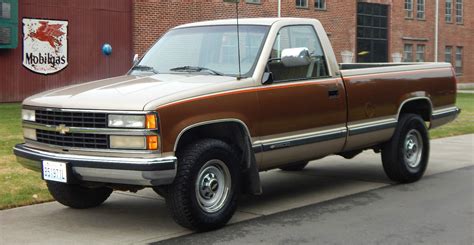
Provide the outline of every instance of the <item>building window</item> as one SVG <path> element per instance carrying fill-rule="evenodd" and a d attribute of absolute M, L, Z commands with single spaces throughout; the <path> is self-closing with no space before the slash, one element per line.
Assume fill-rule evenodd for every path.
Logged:
<path fill-rule="evenodd" d="M 249 3 L 255 4 L 259 4 L 262 2 L 259 0 L 247 0 L 244 2 Z"/>
<path fill-rule="evenodd" d="M 315 9 L 324 10 L 326 9 L 326 0 L 315 0 Z"/>
<path fill-rule="evenodd" d="M 404 47 L 404 51 L 403 62 L 413 62 L 413 45 L 411 44 L 405 44 Z"/>
<path fill-rule="evenodd" d="M 462 56 L 462 52 L 463 48 L 461 47 L 457 47 L 456 50 L 455 70 L 457 75 L 461 75 L 463 73 Z"/>
<path fill-rule="evenodd" d="M 456 0 L 456 22 L 459 23 L 463 23 L 463 1 L 461 0 Z"/>
<path fill-rule="evenodd" d="M 425 0 L 417 0 L 417 19 L 425 19 Z"/>
<path fill-rule="evenodd" d="M 425 60 L 425 45 L 417 45 L 416 50 L 416 62 L 424 62 Z"/>
<path fill-rule="evenodd" d="M 452 0 L 446 0 L 445 5 L 445 21 L 449 23 L 453 22 L 452 21 Z"/>
<path fill-rule="evenodd" d="M 445 49 L 445 62 L 453 64 L 452 63 L 452 47 L 450 46 L 446 46 Z"/>
<path fill-rule="evenodd" d="M 413 18 L 413 0 L 405 0 L 405 17 L 408 18 Z"/>
<path fill-rule="evenodd" d="M 306 0 L 296 0 L 296 7 L 301 8 L 307 8 L 308 6 L 308 1 Z"/>

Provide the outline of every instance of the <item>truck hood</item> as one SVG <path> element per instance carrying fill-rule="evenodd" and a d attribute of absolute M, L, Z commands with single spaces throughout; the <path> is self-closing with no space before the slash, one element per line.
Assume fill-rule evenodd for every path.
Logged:
<path fill-rule="evenodd" d="M 236 81 L 234 77 L 207 75 L 185 74 L 159 74 L 151 76 L 142 76 L 128 75 L 100 80 L 70 86 L 52 90 L 31 96 L 23 101 L 24 105 L 59 108 L 78 109 L 128 110 L 144 110 L 149 102 L 158 100 L 164 103 L 179 99 L 185 98 L 198 95 L 204 91 L 222 90 L 227 85 Z"/>

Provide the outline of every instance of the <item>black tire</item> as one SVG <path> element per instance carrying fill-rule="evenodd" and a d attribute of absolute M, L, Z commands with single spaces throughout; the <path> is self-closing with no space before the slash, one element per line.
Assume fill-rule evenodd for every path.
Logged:
<path fill-rule="evenodd" d="M 383 167 L 386 174 L 391 180 L 402 183 L 410 183 L 421 179 L 427 167 L 429 156 L 429 151 L 430 145 L 428 132 L 426 128 L 425 123 L 421 117 L 415 114 L 401 114 L 397 127 L 390 141 L 383 145 L 382 152 L 382 157 Z M 413 156 L 412 152 L 414 148 L 420 151 L 418 157 L 411 159 L 419 159 L 419 161 L 410 161 L 410 157 L 407 161 L 407 156 Z M 415 142 L 421 141 L 422 144 L 413 144 L 413 141 L 408 141 L 413 138 L 421 138 Z"/>
<path fill-rule="evenodd" d="M 214 139 L 205 139 L 197 141 L 186 146 L 184 150 L 178 152 L 178 166 L 177 175 L 173 183 L 169 188 L 168 197 L 166 200 L 167 205 L 175 221 L 182 226 L 197 231 L 207 231 L 216 229 L 225 225 L 233 215 L 237 206 L 237 202 L 240 192 L 240 169 L 237 155 L 233 149 L 226 143 L 222 141 Z M 217 161 L 224 164 L 227 169 L 226 176 L 230 177 L 230 182 L 228 188 L 223 188 L 228 190 L 226 198 L 222 198 L 218 209 L 212 212 L 207 212 L 199 200 L 201 192 L 196 189 L 198 178 L 203 179 L 203 172 L 208 168 L 203 168 L 213 161 Z M 209 190 L 213 188 L 209 183 Z M 222 185 L 218 185 L 217 189 L 222 187 Z"/>
<path fill-rule="evenodd" d="M 77 209 L 83 209 L 95 207 L 100 205 L 109 197 L 113 190 L 110 188 L 105 187 L 93 188 L 89 188 L 78 185 L 72 185 L 56 182 L 46 181 L 47 185 L 49 191 L 56 201 L 66 206 Z"/>
<path fill-rule="evenodd" d="M 302 161 L 304 162 L 299 162 L 293 163 L 283 167 L 280 167 L 281 170 L 286 171 L 300 171 L 304 169 L 308 164 L 310 162 L 306 161 Z"/>
<path fill-rule="evenodd" d="M 166 199 L 168 196 L 169 190 L 169 186 L 154 186 L 156 187 L 152 187 L 152 188 L 155 192 L 156 193 L 160 196 Z"/>

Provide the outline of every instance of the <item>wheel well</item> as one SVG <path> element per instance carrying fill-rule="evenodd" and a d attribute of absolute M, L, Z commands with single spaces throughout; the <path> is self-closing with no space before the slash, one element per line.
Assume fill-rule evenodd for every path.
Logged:
<path fill-rule="evenodd" d="M 406 113 L 411 113 L 416 114 L 422 117 L 424 121 L 431 121 L 431 115 L 432 111 L 431 104 L 427 99 L 417 99 L 404 103 L 400 111 L 399 115 Z"/>
<path fill-rule="evenodd" d="M 208 138 L 218 139 L 227 143 L 236 150 L 239 157 L 238 162 L 241 167 L 243 180 L 242 183 L 243 187 L 242 192 L 250 194 L 261 194 L 262 190 L 260 182 L 259 172 L 254 153 L 252 149 L 250 134 L 245 124 L 239 121 L 227 121 L 225 122 L 214 122 L 194 127 L 184 132 L 177 140 L 175 152 L 176 150 L 178 152 L 189 144 L 199 139 Z"/>
<path fill-rule="evenodd" d="M 249 152 L 249 137 L 248 132 L 244 125 L 240 123 L 236 122 L 218 122 L 194 127 L 186 131 L 179 137 L 178 142 L 176 148 L 176 152 L 183 148 L 187 145 L 199 139 L 208 138 L 218 139 L 223 141 L 227 143 L 236 150 L 241 159 L 239 159 L 239 163 L 243 163 L 245 158 Z"/>

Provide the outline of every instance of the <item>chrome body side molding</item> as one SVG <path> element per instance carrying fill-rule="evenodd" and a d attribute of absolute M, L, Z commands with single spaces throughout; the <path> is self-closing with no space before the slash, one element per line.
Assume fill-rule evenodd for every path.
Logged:
<path fill-rule="evenodd" d="M 254 153 L 266 152 L 269 151 L 286 148 L 299 146 L 337 139 L 346 137 L 347 131 L 345 127 L 340 127 L 342 128 L 338 128 L 310 133 L 295 135 L 288 137 L 277 139 L 273 139 L 255 142 L 253 146 Z"/>

